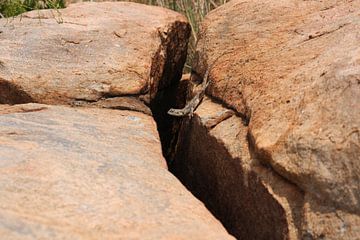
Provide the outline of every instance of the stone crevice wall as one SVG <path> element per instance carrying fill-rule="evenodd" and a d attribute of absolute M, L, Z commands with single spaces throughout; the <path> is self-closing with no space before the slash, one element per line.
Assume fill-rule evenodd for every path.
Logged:
<path fill-rule="evenodd" d="M 207 97 L 197 111 L 195 116 L 191 121 L 183 120 L 180 130 L 174 159 L 169 169 L 201 200 L 205 203 L 208 208 L 220 219 L 229 232 L 240 239 L 300 239 L 301 219 L 304 196 L 302 190 L 278 174 L 269 166 L 263 165 L 257 157 L 248 140 L 248 128 L 244 123 L 243 119 L 237 116 L 230 110 L 211 100 Z M 231 115 L 224 120 L 222 116 L 230 111 Z"/>
<path fill-rule="evenodd" d="M 167 114 L 167 110 L 176 104 L 176 100 L 179 94 L 178 88 L 182 73 L 182 66 L 184 66 L 186 60 L 188 41 L 190 37 L 190 27 L 180 22 L 175 22 L 174 25 L 165 30 L 158 29 L 158 34 L 162 43 L 153 58 L 151 69 L 150 82 L 151 80 L 149 94 L 150 104 L 153 115 L 157 123 L 162 145 L 162 148 L 165 156 L 168 157 L 166 152 L 171 143 L 172 136 L 174 133 L 173 127 L 176 121 Z"/>

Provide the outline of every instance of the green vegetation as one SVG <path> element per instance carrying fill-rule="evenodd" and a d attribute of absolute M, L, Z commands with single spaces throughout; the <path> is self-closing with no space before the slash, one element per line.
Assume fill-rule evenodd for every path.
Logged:
<path fill-rule="evenodd" d="M 2 17 L 10 17 L 18 15 L 24 12 L 36 9 L 38 9 L 55 8 L 56 9 L 65 7 L 65 1 L 63 0 L 0 0 L 0 13 Z"/>

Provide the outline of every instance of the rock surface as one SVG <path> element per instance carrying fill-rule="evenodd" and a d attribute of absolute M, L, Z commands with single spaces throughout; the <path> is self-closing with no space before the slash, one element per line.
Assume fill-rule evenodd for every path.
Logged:
<path fill-rule="evenodd" d="M 215 62 L 210 74 L 211 83 L 207 92 L 212 99 L 235 111 L 236 115 L 212 127 L 204 118 L 218 118 L 216 109 L 198 110 L 197 117 L 191 122 L 185 122 L 180 134 L 174 166 L 174 171 L 183 176 L 183 181 L 195 191 L 225 223 L 238 238 L 247 239 L 249 231 L 257 239 L 360 239 L 360 106 L 360 1 L 283 1 L 257 0 L 253 1 L 233 0 L 210 13 L 203 24 L 198 49 L 198 60 L 194 67 L 196 72 L 204 73 L 207 66 Z M 243 209 L 251 206 L 255 199 L 263 199 L 253 206 L 253 212 Z M 279 224 L 280 231 L 274 231 L 274 224 Z M 243 224 L 237 223 L 236 217 L 243 219 Z M 204 165 L 204 160 L 212 166 Z M 212 145 L 211 149 L 204 147 Z"/>
<path fill-rule="evenodd" d="M 0 20 L 0 145 L 0 237 L 6 239 L 233 239 L 219 222 L 167 169 L 166 162 L 162 155 L 161 146 L 150 106 L 156 109 L 163 100 L 164 89 L 175 88 L 180 77 L 185 60 L 190 29 L 185 17 L 169 10 L 132 3 L 108 3 L 74 3 L 67 8 L 57 11 L 51 10 L 33 11 L 11 20 Z M 67 106 L 54 106 L 36 103 L 57 104 L 69 104 L 75 108 Z M 19 104 L 12 106 L 3 104 Z"/>
<path fill-rule="evenodd" d="M 115 2 L 93 3 L 85 3 L 71 4 L 68 8 L 57 11 L 52 10 L 32 11 L 10 21 L 5 19 L 0 20 L 0 95 L 0 103 L 19 103 L 34 102 L 52 104 L 66 104 L 80 101 L 93 102 L 103 98 L 114 97 L 147 95 L 147 102 L 155 97 L 158 90 L 181 78 L 181 72 L 186 56 L 188 36 L 190 32 L 188 23 L 182 15 L 166 9 L 133 3 Z"/>
<path fill-rule="evenodd" d="M 69 6 L 67 5 L 81 2 L 89 2 L 87 1 L 96 2 L 115 2 L 120 0 L 65 0 L 66 5 Z"/>
<path fill-rule="evenodd" d="M 40 104 L 26 104 L 13 106 L 0 105 L 0 235 L 2 239 L 233 239 L 216 219 L 208 212 L 206 208 L 185 189 L 176 178 L 167 171 L 165 160 L 162 156 L 158 135 L 154 121 L 150 116 L 136 112 L 90 108 L 86 109 L 44 105 Z"/>
<path fill-rule="evenodd" d="M 235 115 L 233 111 L 225 108 L 209 99 L 205 99 L 198 109 L 192 121 L 183 125 L 180 132 L 177 153 L 172 168 L 174 172 L 196 196 L 205 202 L 207 206 L 222 221 L 229 231 L 239 239 L 297 239 L 299 223 L 303 201 L 302 193 L 290 183 L 285 181 L 269 169 L 263 167 L 258 160 L 252 158 L 247 140 L 248 129 L 241 118 Z"/>

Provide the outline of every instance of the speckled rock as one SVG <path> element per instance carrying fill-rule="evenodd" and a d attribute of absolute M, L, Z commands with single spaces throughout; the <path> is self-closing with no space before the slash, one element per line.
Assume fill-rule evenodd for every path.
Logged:
<path fill-rule="evenodd" d="M 166 163 L 162 155 L 159 140 L 154 121 L 150 116 L 138 112 L 88 108 L 75 108 L 34 104 L 12 106 L 0 105 L 0 235 L 2 239 L 215 239 L 233 239 L 220 224 L 196 198 L 182 186 L 178 180 L 167 171 Z"/>

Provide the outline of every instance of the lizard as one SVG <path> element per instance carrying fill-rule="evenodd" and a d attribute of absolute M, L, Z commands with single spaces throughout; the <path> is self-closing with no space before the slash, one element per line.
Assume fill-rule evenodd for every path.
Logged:
<path fill-rule="evenodd" d="M 196 93 L 194 97 L 188 102 L 187 102 L 185 107 L 181 109 L 177 109 L 171 108 L 168 112 L 168 114 L 174 116 L 178 117 L 189 116 L 191 119 L 194 113 L 194 112 L 201 102 L 205 94 L 206 89 L 210 82 L 209 80 L 208 82 L 209 74 L 211 69 L 211 65 L 210 67 L 208 67 L 204 75 L 203 80 L 200 86 L 196 89 L 195 90 Z"/>
<path fill-rule="evenodd" d="M 189 118 L 192 118 L 195 110 L 200 104 L 205 94 L 207 88 L 210 82 L 209 78 L 210 72 L 213 66 L 218 60 L 218 59 L 226 54 L 231 53 L 231 50 L 230 52 L 219 54 L 215 59 L 207 68 L 204 75 L 202 83 L 201 82 L 200 87 L 196 87 L 194 93 L 195 91 L 195 96 L 189 101 L 186 104 L 184 108 L 180 109 L 176 109 L 172 108 L 168 110 L 168 114 L 176 117 L 180 117 L 189 116 Z"/>

